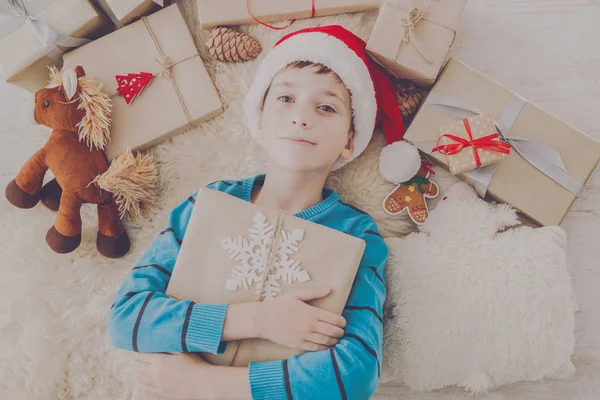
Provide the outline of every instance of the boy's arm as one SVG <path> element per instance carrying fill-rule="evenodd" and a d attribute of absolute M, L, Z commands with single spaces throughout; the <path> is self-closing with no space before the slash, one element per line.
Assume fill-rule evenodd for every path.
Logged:
<path fill-rule="evenodd" d="M 131 351 L 152 353 L 157 352 L 208 352 L 219 354 L 225 351 L 227 336 L 231 339 L 248 337 L 235 330 L 237 325 L 231 323 L 232 317 L 241 313 L 251 315 L 251 310 L 243 309 L 246 305 L 240 305 L 228 311 L 228 304 L 196 304 L 190 300 L 178 301 L 169 297 L 165 294 L 194 205 L 196 195 L 193 195 L 173 210 L 170 215 L 168 224 L 137 263 L 118 292 L 109 316 L 108 329 L 109 339 L 115 347 Z M 218 191 L 220 183 L 208 185 Z M 229 322 L 225 327 L 226 315 Z"/>
<path fill-rule="evenodd" d="M 264 362 L 251 363 L 247 369 L 231 367 L 221 367 L 215 375 L 217 391 L 215 399 L 243 398 L 249 384 L 252 400 L 283 400 L 320 398 L 331 399 L 351 399 L 364 400 L 369 399 L 378 387 L 382 352 L 383 330 L 382 310 L 386 295 L 385 282 L 385 269 L 388 253 L 387 246 L 379 234 L 375 223 L 371 222 L 364 230 L 362 237 L 367 243 L 366 248 L 343 315 L 347 321 L 345 335 L 336 346 L 324 351 L 310 352 L 284 360 Z"/>

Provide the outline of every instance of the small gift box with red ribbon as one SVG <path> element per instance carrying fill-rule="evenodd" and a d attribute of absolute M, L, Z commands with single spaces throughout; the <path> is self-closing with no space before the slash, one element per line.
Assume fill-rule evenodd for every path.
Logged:
<path fill-rule="evenodd" d="M 511 145 L 501 140 L 493 119 L 489 113 L 480 115 L 447 124 L 441 127 L 441 135 L 433 152 L 438 152 L 446 156 L 450 172 L 455 175 L 500 162 L 510 153 Z"/>

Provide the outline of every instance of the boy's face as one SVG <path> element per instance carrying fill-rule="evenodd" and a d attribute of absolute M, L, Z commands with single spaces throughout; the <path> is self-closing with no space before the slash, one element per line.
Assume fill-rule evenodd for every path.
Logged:
<path fill-rule="evenodd" d="M 260 141 L 272 160 L 281 167 L 295 171 L 312 171 L 321 170 L 329 172 L 332 166 L 339 157 L 347 160 L 353 153 L 353 139 L 351 129 L 352 118 L 350 92 L 334 73 L 317 74 L 318 66 L 310 66 L 305 68 L 288 68 L 283 70 L 273 79 L 264 104 L 260 125 Z"/>

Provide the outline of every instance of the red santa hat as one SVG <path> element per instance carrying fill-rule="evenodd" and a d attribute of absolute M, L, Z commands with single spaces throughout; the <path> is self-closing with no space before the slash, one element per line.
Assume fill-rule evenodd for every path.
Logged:
<path fill-rule="evenodd" d="M 360 155 L 369 144 L 375 128 L 380 123 L 388 145 L 381 153 L 380 164 L 380 172 L 387 181 L 398 183 L 405 182 L 415 176 L 422 164 L 417 148 L 403 141 L 404 127 L 402 116 L 397 101 L 395 86 L 386 72 L 374 62 L 366 50 L 366 43 L 360 38 L 338 24 L 302 29 L 288 34 L 281 38 L 264 58 L 259 66 L 245 99 L 244 106 L 249 131 L 255 138 L 259 130 L 259 123 L 264 96 L 276 74 L 289 64 L 298 61 L 306 61 L 325 65 L 339 76 L 351 93 L 352 110 L 355 124 L 354 152 L 348 160 L 338 159 L 334 165 L 333 170 L 340 168 Z"/>

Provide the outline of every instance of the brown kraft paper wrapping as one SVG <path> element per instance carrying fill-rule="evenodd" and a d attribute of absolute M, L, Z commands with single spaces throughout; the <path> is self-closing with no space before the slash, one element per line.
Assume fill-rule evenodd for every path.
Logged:
<path fill-rule="evenodd" d="M 373 57 L 398 78 L 409 80 L 421 87 L 428 88 L 432 86 L 454 41 L 460 18 L 467 0 L 384 0 L 378 17 L 368 42 L 367 49 Z M 424 11 L 421 17 L 417 15 L 418 10 Z"/>
<path fill-rule="evenodd" d="M 200 24 L 204 29 L 218 26 L 250 24 L 257 23 L 248 12 L 247 5 L 247 0 L 196 0 Z M 252 0 L 249 6 L 252 13 L 255 17 L 263 22 L 269 23 L 283 20 L 309 18 L 312 16 L 312 0 Z M 381 0 L 315 0 L 315 17 L 337 14 L 362 11 L 379 8 Z"/>
<path fill-rule="evenodd" d="M 560 225 L 577 197 L 526 161 L 514 150 L 499 164 L 488 188 L 487 195 L 500 202 L 510 204 L 539 225 Z M 560 153 L 568 174 L 581 184 L 585 184 L 600 160 L 600 142 L 580 131 L 534 104 L 526 101 L 516 120 L 508 133 L 508 137 L 520 137 L 539 142 L 556 150 Z M 438 96 L 458 99 L 491 114 L 497 122 L 513 98 L 517 95 L 512 91 L 455 58 L 451 58 L 444 68 L 431 92 Z M 430 106 L 427 98 L 405 134 L 406 140 L 420 147 L 422 143 L 438 141 L 441 127 L 455 120 Z M 431 157 L 436 163 L 448 169 L 446 156 L 434 152 Z M 457 176 L 467 181 L 467 175 L 463 173 Z"/>
<path fill-rule="evenodd" d="M 277 213 L 266 211 L 251 203 L 227 194 L 202 187 L 199 191 L 182 246 L 166 293 L 176 298 L 193 300 L 197 303 L 224 303 L 231 304 L 256 301 L 256 284 L 246 289 L 240 287 L 236 291 L 226 290 L 226 282 L 232 278 L 232 272 L 240 263 L 230 257 L 228 251 L 221 246 L 221 241 L 228 238 L 237 240 L 240 236 L 250 240 L 250 229 L 257 226 L 254 219 L 259 211 L 266 217 L 269 225 L 276 225 Z M 328 296 L 308 303 L 314 306 L 341 315 L 351 289 L 365 246 L 365 241 L 344 233 L 288 214 L 283 220 L 282 231 L 292 234 L 297 230 L 304 230 L 302 238 L 296 245 L 297 251 L 289 255 L 289 259 L 298 261 L 299 277 L 308 272 L 309 280 L 288 283 L 285 278 L 278 279 L 281 291 L 277 295 L 321 287 L 329 287 L 333 290 Z M 240 348 L 235 358 L 235 366 L 247 366 L 250 361 L 262 361 L 286 359 L 304 351 L 285 347 L 263 339 L 251 339 L 235 342 L 229 342 L 225 354 L 201 353 L 205 359 L 213 364 L 230 365 L 237 344 Z M 216 217 L 215 209 L 227 218 Z"/>
<path fill-rule="evenodd" d="M 129 148 L 133 151 L 147 149 L 222 112 L 222 104 L 216 89 L 199 55 L 187 26 L 176 3 L 148 17 L 144 20 L 140 20 L 94 42 L 64 55 L 65 66 L 72 68 L 81 64 L 89 76 L 103 83 L 103 91 L 110 95 L 113 101 L 111 140 L 105 152 L 111 160 Z M 146 88 L 128 105 L 123 98 L 117 94 L 117 82 L 114 76 L 145 72 L 158 74 Z M 171 69 L 172 79 L 168 77 L 163 62 L 175 64 Z M 157 44 L 167 58 L 162 56 Z"/>

